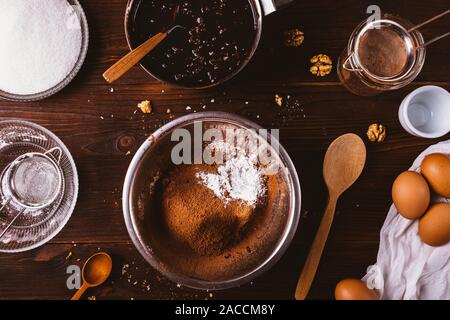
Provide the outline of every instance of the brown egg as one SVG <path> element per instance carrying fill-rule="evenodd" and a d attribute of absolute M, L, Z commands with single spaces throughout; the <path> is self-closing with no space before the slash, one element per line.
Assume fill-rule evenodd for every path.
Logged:
<path fill-rule="evenodd" d="M 433 205 L 419 221 L 419 234 L 423 242 L 431 246 L 441 246 L 447 244 L 450 240 L 450 203 L 439 203 Z"/>
<path fill-rule="evenodd" d="M 430 202 L 430 191 L 427 182 L 421 175 L 416 172 L 411 171 L 407 171 L 400 174 L 393 183 L 392 190 L 392 196 L 395 206 L 402 216 L 408 219 L 416 219 L 422 216 L 428 207 Z"/>
<path fill-rule="evenodd" d="M 358 279 L 347 279 L 340 281 L 337 285 L 335 289 L 335 299 L 338 300 L 379 300 L 377 294 L 372 290 L 368 288 L 366 284 L 362 281 Z"/>
<path fill-rule="evenodd" d="M 421 165 L 421 172 L 428 182 L 433 191 L 442 196 L 450 198 L 450 156 L 444 154 L 438 153 L 434 153 L 429 155 L 425 157 Z"/>

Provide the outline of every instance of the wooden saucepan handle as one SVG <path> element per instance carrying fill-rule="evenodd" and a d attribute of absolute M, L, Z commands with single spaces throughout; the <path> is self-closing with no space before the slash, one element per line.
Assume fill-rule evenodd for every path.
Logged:
<path fill-rule="evenodd" d="M 330 196 L 325 212 L 323 216 L 318 230 L 300 276 L 297 285 L 295 295 L 295 300 L 302 300 L 306 299 L 320 262 L 321 256 L 323 252 L 333 220 L 337 201 L 337 197 L 333 196 Z"/>
<path fill-rule="evenodd" d="M 122 58 L 112 66 L 105 72 L 104 71 L 103 77 L 108 83 L 112 83 L 118 79 L 141 60 L 163 40 L 167 37 L 167 32 L 162 32 L 155 35 L 149 39 L 141 45 L 132 51 Z"/>

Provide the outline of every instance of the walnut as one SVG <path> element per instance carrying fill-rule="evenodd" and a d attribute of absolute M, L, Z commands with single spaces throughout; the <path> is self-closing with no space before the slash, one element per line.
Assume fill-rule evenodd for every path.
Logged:
<path fill-rule="evenodd" d="M 386 127 L 381 124 L 371 124 L 368 129 L 367 134 L 368 139 L 373 142 L 382 142 L 385 140 L 386 136 Z"/>
<path fill-rule="evenodd" d="M 304 40 L 304 33 L 298 29 L 296 28 L 284 32 L 284 42 L 285 46 L 290 47 L 296 47 L 301 46 Z"/>
<path fill-rule="evenodd" d="M 310 60 L 310 62 L 314 65 L 310 67 L 310 72 L 318 77 L 322 77 L 327 75 L 331 73 L 332 69 L 332 61 L 330 57 L 324 54 L 320 54 L 313 56 Z"/>
<path fill-rule="evenodd" d="M 146 100 L 144 101 L 143 101 L 138 104 L 138 108 L 144 113 L 148 114 L 152 113 L 152 106 L 150 101 Z"/>
<path fill-rule="evenodd" d="M 281 107 L 283 103 L 283 98 L 281 97 L 277 94 L 276 94 L 274 99 L 277 106 Z"/>

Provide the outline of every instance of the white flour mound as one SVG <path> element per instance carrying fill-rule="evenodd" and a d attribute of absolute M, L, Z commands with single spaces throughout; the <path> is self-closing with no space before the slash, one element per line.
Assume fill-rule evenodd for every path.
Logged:
<path fill-rule="evenodd" d="M 240 200 L 251 206 L 255 206 L 266 191 L 263 171 L 257 165 L 255 159 L 255 155 L 248 155 L 243 152 L 238 152 L 234 157 L 227 157 L 224 163 L 217 168 L 217 173 L 198 172 L 196 176 L 206 187 L 213 191 L 216 196 L 223 201 L 225 205 L 231 201 L 236 200 Z M 227 144 L 219 143 L 209 144 L 217 151 L 226 152 L 230 152 L 231 146 Z"/>

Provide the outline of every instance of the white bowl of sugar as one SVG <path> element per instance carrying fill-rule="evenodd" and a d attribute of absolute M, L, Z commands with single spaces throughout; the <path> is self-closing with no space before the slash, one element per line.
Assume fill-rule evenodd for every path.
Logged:
<path fill-rule="evenodd" d="M 50 1 L 34 0 L 1 0 L 0 5 L 0 39 L 2 46 L 0 53 L 0 98 L 15 101 L 31 101 L 40 100 L 50 96 L 61 90 L 71 82 L 81 68 L 86 57 L 89 39 L 88 24 L 85 14 L 78 0 L 54 0 Z"/>

